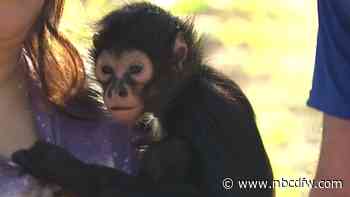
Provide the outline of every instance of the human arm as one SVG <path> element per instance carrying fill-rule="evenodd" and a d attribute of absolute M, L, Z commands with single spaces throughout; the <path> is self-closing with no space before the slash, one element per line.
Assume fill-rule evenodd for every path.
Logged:
<path fill-rule="evenodd" d="M 350 193 L 350 187 L 346 187 L 346 183 L 350 180 L 350 170 L 349 172 L 350 160 L 349 154 L 350 144 L 349 142 L 350 138 L 350 119 L 341 119 L 331 115 L 324 114 L 323 119 L 323 134 L 322 139 L 320 156 L 315 179 L 318 181 L 323 180 L 338 181 L 342 181 L 338 185 L 333 187 L 339 187 L 337 188 L 328 188 L 324 189 L 316 188 L 311 189 L 310 197 L 326 197 L 330 196 L 337 197 L 348 196 Z"/>

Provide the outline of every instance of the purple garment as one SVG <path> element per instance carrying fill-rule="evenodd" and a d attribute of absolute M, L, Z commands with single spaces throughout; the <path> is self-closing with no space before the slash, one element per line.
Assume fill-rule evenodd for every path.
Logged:
<path fill-rule="evenodd" d="M 135 131 L 129 130 L 109 120 L 90 121 L 73 119 L 72 117 L 66 115 L 52 107 L 48 110 L 43 108 L 43 100 L 37 88 L 33 86 L 30 97 L 32 101 L 33 111 L 37 125 L 38 134 L 40 139 L 63 147 L 69 151 L 78 158 L 86 162 L 103 165 L 119 169 L 131 174 L 137 174 L 137 159 L 135 149 L 131 142 L 131 138 L 137 136 Z M 19 167 L 15 166 L 10 160 L 0 157 L 0 197 L 23 197 L 21 196 L 49 197 L 54 189 L 47 186 L 40 185 L 34 178 L 28 175 L 20 175 L 20 171 Z"/>

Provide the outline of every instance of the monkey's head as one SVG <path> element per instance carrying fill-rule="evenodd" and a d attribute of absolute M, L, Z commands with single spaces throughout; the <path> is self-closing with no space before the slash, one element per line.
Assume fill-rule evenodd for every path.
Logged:
<path fill-rule="evenodd" d="M 100 82 L 104 91 L 104 101 L 114 118 L 127 124 L 134 123 L 139 116 L 145 112 L 151 112 L 156 114 L 166 105 L 170 102 L 176 91 L 179 87 L 197 71 L 201 64 L 200 39 L 197 39 L 196 34 L 193 29 L 192 20 L 187 20 L 183 21 L 164 10 L 154 5 L 147 3 L 135 3 L 130 4 L 110 13 L 98 23 L 98 29 L 93 39 L 93 48 L 91 51 L 91 56 L 95 64 L 95 72 L 97 80 Z"/>

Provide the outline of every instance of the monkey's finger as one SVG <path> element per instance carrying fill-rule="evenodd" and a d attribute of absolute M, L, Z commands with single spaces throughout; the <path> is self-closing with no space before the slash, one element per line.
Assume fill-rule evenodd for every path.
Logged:
<path fill-rule="evenodd" d="M 20 150 L 12 154 L 11 159 L 11 160 L 22 168 L 21 170 L 21 174 L 32 174 L 33 176 L 33 164 L 31 159 L 29 155 L 29 151 L 25 150 Z"/>
<path fill-rule="evenodd" d="M 24 167 L 28 165 L 29 164 L 28 151 L 26 150 L 19 150 L 12 154 L 11 158 L 13 162 L 17 164 L 22 167 Z"/>
<path fill-rule="evenodd" d="M 48 175 L 47 170 L 45 167 L 40 165 L 41 158 L 36 158 L 33 156 L 31 151 L 25 150 L 21 150 L 12 154 L 11 158 L 13 162 L 20 166 L 22 169 L 21 173 L 24 174 L 29 174 L 37 178 L 47 178 Z"/>

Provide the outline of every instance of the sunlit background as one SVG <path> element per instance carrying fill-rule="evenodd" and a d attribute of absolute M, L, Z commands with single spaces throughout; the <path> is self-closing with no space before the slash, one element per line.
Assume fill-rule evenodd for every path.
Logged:
<path fill-rule="evenodd" d="M 234 79 L 243 89 L 252 103 L 256 113 L 259 128 L 273 167 L 275 179 L 283 178 L 288 179 L 308 178 L 312 179 L 314 174 L 318 157 L 321 133 L 320 114 L 306 107 L 306 101 L 310 90 L 316 42 L 317 22 L 316 1 L 306 0 L 154 0 L 153 2 L 181 16 L 195 16 L 196 22 L 196 29 L 207 38 L 207 59 L 210 64 L 223 71 Z M 68 0 L 61 29 L 74 41 L 84 55 L 86 50 L 90 46 L 91 28 L 96 21 L 107 12 L 128 1 L 96 0 Z M 277 197 L 292 197 L 307 196 L 309 188 L 277 188 Z"/>

